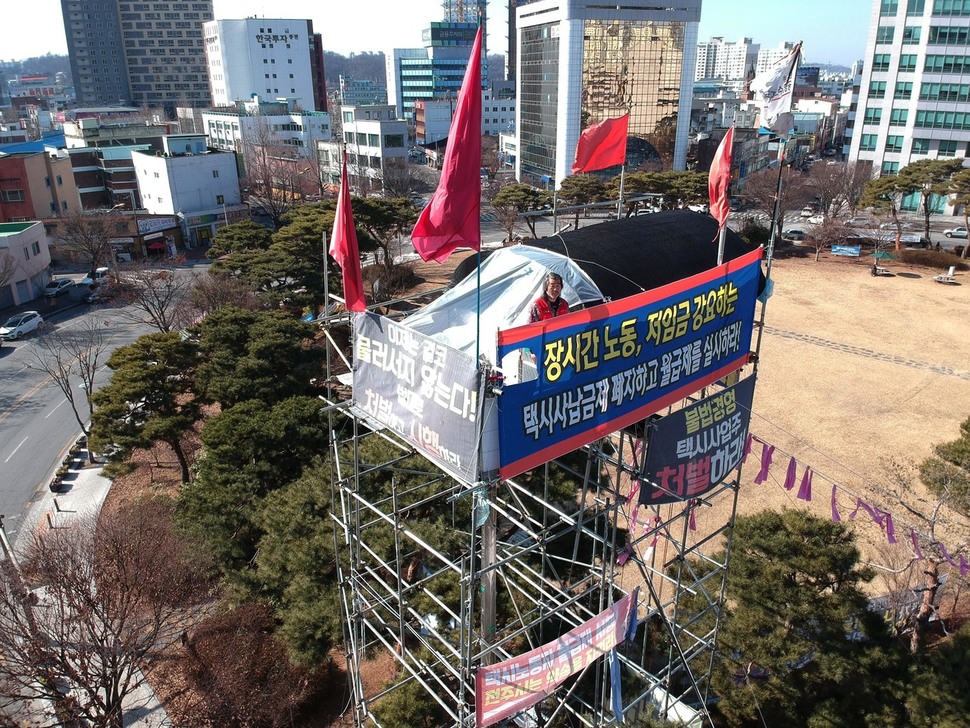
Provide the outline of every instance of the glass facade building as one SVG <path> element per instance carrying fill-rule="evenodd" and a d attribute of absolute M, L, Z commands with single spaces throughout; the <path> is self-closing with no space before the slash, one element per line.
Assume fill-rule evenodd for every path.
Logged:
<path fill-rule="evenodd" d="M 687 138 L 701 0 L 682 0 L 662 8 L 643 0 L 631 0 L 620 6 L 595 5 L 584 0 L 541 0 L 517 8 L 517 52 L 519 156 L 517 160 L 519 180 L 547 187 L 569 175 L 580 132 L 591 124 L 629 113 L 628 168 L 649 164 L 657 169 L 684 169 L 686 162 Z"/>

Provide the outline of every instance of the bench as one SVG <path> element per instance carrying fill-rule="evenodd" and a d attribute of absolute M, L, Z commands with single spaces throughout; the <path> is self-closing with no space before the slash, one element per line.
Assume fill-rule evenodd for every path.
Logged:
<path fill-rule="evenodd" d="M 955 284 L 957 283 L 954 276 L 955 272 L 955 266 L 950 266 L 948 272 L 945 274 L 939 274 L 934 276 L 933 280 L 939 283 L 950 284 Z"/>
<path fill-rule="evenodd" d="M 876 276 L 889 276 L 893 275 L 889 269 L 875 264 L 870 268 L 871 275 Z"/>

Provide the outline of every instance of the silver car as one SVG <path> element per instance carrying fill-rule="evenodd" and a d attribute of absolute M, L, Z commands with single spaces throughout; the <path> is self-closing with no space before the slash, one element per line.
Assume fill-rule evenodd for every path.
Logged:
<path fill-rule="evenodd" d="M 40 314 L 35 311 L 28 311 L 16 315 L 7 320 L 0 329 L 0 339 L 7 340 L 16 340 L 27 334 L 36 330 L 43 324 L 43 320 Z"/>

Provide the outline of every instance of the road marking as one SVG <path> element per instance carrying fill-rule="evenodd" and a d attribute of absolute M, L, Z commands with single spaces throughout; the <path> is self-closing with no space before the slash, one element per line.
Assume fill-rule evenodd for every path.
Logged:
<path fill-rule="evenodd" d="M 4 461 L 6 464 L 13 457 L 20 448 L 29 438 L 29 436 L 24 438 Z"/>
<path fill-rule="evenodd" d="M 66 402 L 68 402 L 66 398 L 63 400 L 50 411 L 44 418 L 45 419 L 49 418 L 58 408 Z"/>

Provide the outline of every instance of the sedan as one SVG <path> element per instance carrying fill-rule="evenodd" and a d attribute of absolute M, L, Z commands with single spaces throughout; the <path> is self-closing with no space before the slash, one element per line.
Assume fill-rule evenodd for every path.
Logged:
<path fill-rule="evenodd" d="M 44 289 L 44 295 L 48 297 L 55 297 L 67 293 L 69 289 L 75 285 L 71 279 L 52 279 Z"/>
<path fill-rule="evenodd" d="M 796 242 L 805 240 L 806 236 L 805 232 L 799 229 L 789 229 L 791 230 L 784 231 L 782 235 L 783 240 Z"/>
<path fill-rule="evenodd" d="M 954 228 L 948 229 L 944 231 L 944 235 L 948 238 L 968 238 L 968 232 L 967 227 L 959 226 Z"/>
<path fill-rule="evenodd" d="M 9 340 L 14 340 L 19 339 L 26 334 L 38 329 L 43 322 L 41 315 L 35 311 L 28 311 L 16 315 L 7 320 L 0 329 L 0 339 Z"/>

